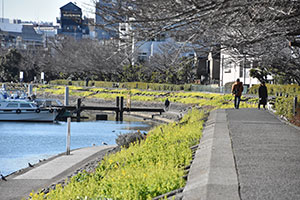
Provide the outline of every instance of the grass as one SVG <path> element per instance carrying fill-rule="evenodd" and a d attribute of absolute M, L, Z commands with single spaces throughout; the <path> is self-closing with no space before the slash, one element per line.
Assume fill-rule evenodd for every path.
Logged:
<path fill-rule="evenodd" d="M 125 101 L 130 95 L 131 100 L 136 101 L 148 101 L 164 102 L 167 97 L 172 102 L 202 106 L 211 106 L 217 108 L 233 108 L 233 96 L 229 94 L 216 94 L 212 93 L 190 92 L 178 92 L 146 91 L 134 89 L 129 90 L 125 89 L 116 89 L 110 90 L 102 88 L 97 88 L 85 89 L 82 87 L 73 86 L 69 86 L 69 91 L 70 95 L 75 95 L 81 97 L 95 98 L 99 98 L 107 100 L 111 100 L 117 97 L 124 97 Z M 45 92 L 60 95 L 64 94 L 65 90 L 63 86 L 55 86 L 51 88 L 39 88 L 39 92 Z M 257 99 L 252 99 L 248 100 L 242 99 L 240 107 L 245 108 L 257 107 Z"/>

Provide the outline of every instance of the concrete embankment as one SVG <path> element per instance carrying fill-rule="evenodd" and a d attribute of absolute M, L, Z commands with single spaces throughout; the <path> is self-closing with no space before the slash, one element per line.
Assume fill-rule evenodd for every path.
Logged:
<path fill-rule="evenodd" d="M 33 191 L 39 191 L 43 189 L 47 189 L 49 186 L 53 188 L 58 183 L 63 183 L 66 178 L 71 176 L 75 173 L 84 169 L 88 169 L 90 167 L 86 164 L 101 160 L 105 155 L 113 150 L 116 146 L 98 146 L 92 147 L 79 149 L 71 151 L 71 155 L 67 155 L 61 154 L 45 161 L 23 170 L 21 172 L 15 173 L 7 177 L 5 182 L 4 180 L 0 181 L 0 200 L 19 200 L 27 197 Z"/>
<path fill-rule="evenodd" d="M 231 143 L 225 110 L 216 110 L 211 112 L 204 128 L 202 137 L 188 175 L 188 180 L 182 195 L 184 200 L 201 200 L 222 199 L 239 200 L 238 187 L 238 181 L 235 166 L 234 158 L 232 150 Z"/>

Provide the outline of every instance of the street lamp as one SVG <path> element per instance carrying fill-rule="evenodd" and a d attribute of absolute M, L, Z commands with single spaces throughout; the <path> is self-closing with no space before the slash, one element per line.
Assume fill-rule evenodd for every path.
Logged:
<path fill-rule="evenodd" d="M 244 83 L 243 84 L 247 83 L 246 82 L 246 56 L 244 53 L 244 60 L 243 64 L 244 76 Z"/>

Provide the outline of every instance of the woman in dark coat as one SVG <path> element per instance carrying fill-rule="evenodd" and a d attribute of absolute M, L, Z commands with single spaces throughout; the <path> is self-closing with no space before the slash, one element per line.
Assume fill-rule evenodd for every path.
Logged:
<path fill-rule="evenodd" d="M 258 91 L 259 95 L 259 98 L 258 109 L 260 109 L 260 105 L 262 104 L 264 109 L 265 109 L 265 105 L 267 104 L 268 95 L 267 88 L 265 84 L 265 82 L 261 82 L 261 86 L 260 84 Z"/>

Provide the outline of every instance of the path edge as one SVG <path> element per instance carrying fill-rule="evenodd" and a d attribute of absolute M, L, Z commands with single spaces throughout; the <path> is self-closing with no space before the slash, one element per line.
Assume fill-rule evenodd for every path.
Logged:
<path fill-rule="evenodd" d="M 222 109 L 218 109 L 210 112 L 208 119 L 205 124 L 202 137 L 190 170 L 185 188 L 183 192 L 183 200 L 240 200 L 238 180 L 232 148 L 231 140 L 229 132 L 226 110 Z"/>

